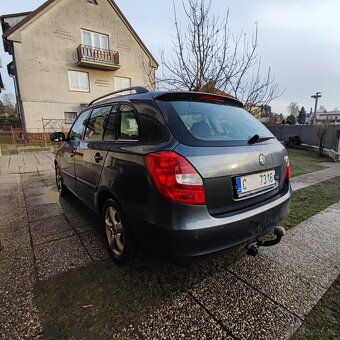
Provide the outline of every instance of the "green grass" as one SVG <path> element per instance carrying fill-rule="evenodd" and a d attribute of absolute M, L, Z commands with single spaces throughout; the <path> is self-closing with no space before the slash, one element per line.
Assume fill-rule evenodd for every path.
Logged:
<path fill-rule="evenodd" d="M 180 263 L 175 263 L 163 258 L 150 258 L 143 256 L 127 267 L 115 267 L 110 260 L 104 260 L 83 268 L 69 271 L 37 284 L 35 288 L 36 301 L 42 315 L 44 331 L 44 339 L 52 339 L 61 338 L 70 339 L 74 338 L 81 339 L 109 339 L 124 326 L 137 322 L 159 306 L 166 298 L 172 298 L 232 263 L 237 258 L 244 255 L 244 250 L 229 251 Z M 290 217 L 282 224 L 288 229 L 293 227 L 332 204 L 340 201 L 340 177 L 301 190 L 294 194 Z"/>
<path fill-rule="evenodd" d="M 322 156 L 321 158 L 317 152 L 299 149 L 287 149 L 291 166 L 291 173 L 293 177 L 303 174 L 325 169 L 326 168 L 317 163 L 330 161 L 330 158 Z"/>
<path fill-rule="evenodd" d="M 312 186 L 302 189 L 296 192 L 294 192 L 292 201 L 291 210 L 289 215 L 287 219 L 281 224 L 286 230 L 290 229 L 333 204 L 340 201 L 340 176 L 339 176 Z"/>
<path fill-rule="evenodd" d="M 334 339 L 340 339 L 340 333 L 340 278 L 338 277 L 337 279 L 317 304 L 307 316 L 304 322 L 294 335 L 292 336 L 291 340 L 295 340 Z"/>

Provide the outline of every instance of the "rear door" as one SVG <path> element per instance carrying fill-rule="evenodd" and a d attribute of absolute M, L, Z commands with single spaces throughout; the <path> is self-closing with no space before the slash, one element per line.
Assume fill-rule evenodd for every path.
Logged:
<path fill-rule="evenodd" d="M 62 172 L 63 178 L 64 183 L 69 189 L 75 193 L 77 193 L 75 171 L 75 157 L 76 151 L 80 143 L 85 130 L 85 126 L 90 113 L 90 109 L 81 113 L 73 125 L 69 133 L 68 138 L 59 152 L 60 159 L 59 160 L 60 164 L 59 165 Z"/>
<path fill-rule="evenodd" d="M 77 191 L 80 198 L 88 205 L 93 208 L 95 208 L 95 195 L 107 154 L 111 146 L 112 142 L 109 140 L 104 140 L 104 131 L 107 124 L 109 130 L 111 122 L 108 118 L 111 111 L 113 113 L 117 111 L 117 106 L 111 104 L 92 109 L 93 110 L 87 124 L 83 140 L 81 140 L 75 156 L 75 171 L 77 183 Z"/>

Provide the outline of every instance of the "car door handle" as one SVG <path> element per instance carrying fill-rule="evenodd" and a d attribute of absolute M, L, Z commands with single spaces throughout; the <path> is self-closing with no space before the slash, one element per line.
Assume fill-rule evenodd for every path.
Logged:
<path fill-rule="evenodd" d="M 100 153 L 97 153 L 94 158 L 95 162 L 98 163 L 103 160 L 103 156 L 100 155 Z"/>

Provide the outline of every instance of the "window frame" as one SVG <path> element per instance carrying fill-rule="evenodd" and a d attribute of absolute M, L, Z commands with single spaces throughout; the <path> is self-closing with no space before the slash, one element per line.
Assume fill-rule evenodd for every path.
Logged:
<path fill-rule="evenodd" d="M 130 83 L 130 84 L 127 88 L 130 88 L 131 86 L 131 79 L 130 77 L 126 77 L 114 76 L 114 90 L 116 91 L 121 90 L 126 88 L 127 87 L 125 87 L 118 89 L 116 87 L 116 79 L 129 79 Z"/>
<path fill-rule="evenodd" d="M 82 111 L 81 111 L 77 117 L 77 118 L 73 123 L 71 127 L 68 132 L 67 136 L 67 140 L 69 143 L 73 141 L 70 140 L 70 134 L 74 126 L 83 113 L 88 111 L 89 112 L 87 120 L 91 116 L 92 112 L 92 108 L 87 108 Z M 83 141 L 84 136 L 87 125 L 88 122 L 87 121 L 83 132 L 81 136 L 80 141 Z"/>
<path fill-rule="evenodd" d="M 106 129 L 106 125 L 107 119 L 111 113 L 112 108 L 114 104 L 110 103 L 106 104 L 105 104 L 91 108 L 91 112 L 87 120 L 86 126 L 82 137 L 82 141 L 87 143 L 96 142 L 96 143 L 101 142 L 105 142 L 104 137 Z M 85 139 L 85 133 L 87 129 L 89 122 L 92 116 L 92 115 L 96 109 L 100 109 L 102 107 L 111 107 L 109 114 L 108 114 L 106 118 L 103 114 L 104 119 L 103 126 L 103 132 L 100 140 L 89 140 Z M 85 109 L 84 111 L 86 111 Z"/>
<path fill-rule="evenodd" d="M 76 70 L 72 69 L 68 69 L 68 75 L 69 87 L 69 91 L 76 92 L 90 93 L 91 92 L 90 81 L 90 77 L 89 72 Z M 79 73 L 83 73 L 87 74 L 88 86 L 88 90 L 74 89 L 72 89 L 71 82 L 70 73 L 72 72 Z M 78 85 L 80 84 L 79 81 L 79 77 L 78 80 Z"/>
<path fill-rule="evenodd" d="M 131 103 L 127 102 L 121 102 L 119 103 L 118 112 L 119 115 L 118 120 L 118 124 L 117 122 L 115 141 L 118 142 L 129 143 L 133 142 L 134 143 L 138 142 L 142 140 L 142 132 L 141 125 L 138 114 L 135 108 Z M 133 115 L 135 119 L 138 126 L 138 138 L 119 138 L 121 131 L 120 132 L 121 127 L 121 118 L 122 114 L 121 107 L 122 105 L 126 105 L 132 108 Z"/>
<path fill-rule="evenodd" d="M 73 125 L 73 123 L 77 120 L 78 116 L 78 113 L 75 111 L 65 111 L 64 114 L 64 118 L 65 124 L 69 125 Z M 71 121 L 66 118 L 66 114 L 75 114 L 75 119 L 72 121 Z"/>
<path fill-rule="evenodd" d="M 109 35 L 107 34 L 89 30 L 85 29 L 81 29 L 81 40 L 83 45 L 89 47 L 100 50 L 109 51 L 110 49 L 110 44 Z M 84 32 L 92 34 L 91 35 L 91 44 L 93 45 L 86 45 L 84 41 L 84 36 L 83 34 Z M 99 48 L 94 46 L 94 34 L 95 34 L 99 35 L 100 39 L 99 38 L 100 43 L 100 47 Z M 102 41 L 101 37 L 103 36 L 107 38 L 107 49 L 102 47 Z"/>

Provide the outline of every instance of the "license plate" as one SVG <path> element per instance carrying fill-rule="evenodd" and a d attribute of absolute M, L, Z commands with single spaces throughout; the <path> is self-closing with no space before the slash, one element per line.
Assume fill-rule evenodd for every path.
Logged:
<path fill-rule="evenodd" d="M 272 171 L 268 171 L 254 174 L 245 176 L 236 177 L 236 182 L 237 196 L 242 197 L 247 195 L 254 194 L 274 186 L 276 185 L 275 174 L 275 170 L 270 170 Z"/>

